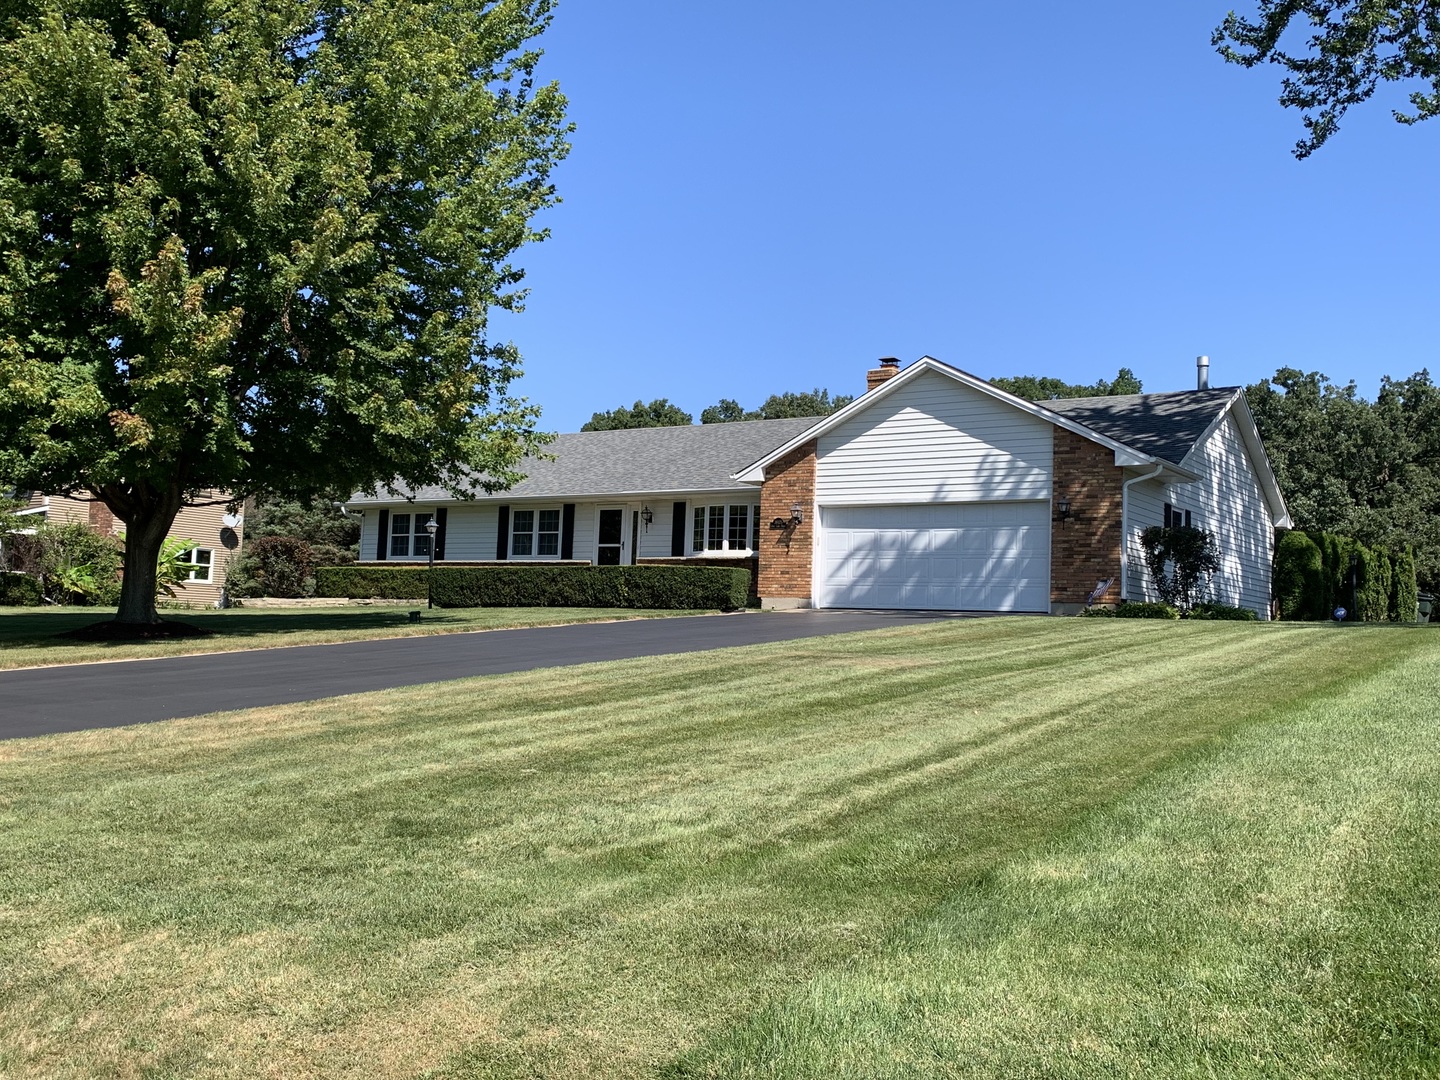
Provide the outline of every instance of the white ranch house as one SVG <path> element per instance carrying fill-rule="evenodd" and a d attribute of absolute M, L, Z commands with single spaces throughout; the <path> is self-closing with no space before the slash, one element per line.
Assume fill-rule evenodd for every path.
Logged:
<path fill-rule="evenodd" d="M 1036 402 L 1023 401 L 957 368 L 925 356 L 904 369 L 889 359 L 868 374 L 869 391 L 831 417 L 565 434 L 547 449 L 556 459 L 524 462 L 525 479 L 506 492 L 459 500 L 440 489 L 356 494 L 346 506 L 363 514 L 361 557 L 370 564 L 422 563 L 430 559 L 428 521 L 438 519 L 434 556 L 439 563 L 552 562 L 615 563 L 740 560 L 752 567 L 762 605 L 1053 613 L 1076 612 L 1098 588 L 1097 603 L 1153 598 L 1138 538 L 1144 527 L 1186 521 L 1214 533 L 1223 565 L 1213 582 L 1215 598 L 1269 615 L 1274 529 L 1290 525 L 1285 505 L 1240 388 L 1200 388 L 1190 391 Z"/>

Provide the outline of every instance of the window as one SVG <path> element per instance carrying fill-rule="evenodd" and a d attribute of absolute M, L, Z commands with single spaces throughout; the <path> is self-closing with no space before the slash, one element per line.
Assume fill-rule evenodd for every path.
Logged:
<path fill-rule="evenodd" d="M 211 582 L 211 572 L 213 560 L 213 553 L 212 549 L 192 548 L 179 554 L 177 561 L 181 567 L 188 567 L 188 573 L 184 574 L 182 580 L 196 582 Z"/>
<path fill-rule="evenodd" d="M 417 512 L 413 514 L 393 514 L 391 520 L 390 556 L 402 557 L 414 556 L 426 558 L 430 555 L 431 538 L 427 528 L 434 514 L 427 512 Z"/>
<path fill-rule="evenodd" d="M 558 557 L 560 550 L 561 510 L 555 509 L 517 509 L 512 511 L 512 531 L 510 551 L 511 558 L 527 558 L 531 557 L 550 558 Z"/>
<path fill-rule="evenodd" d="M 759 547 L 760 507 L 756 505 L 730 504 L 724 505 L 698 506 L 694 507 L 692 547 L 693 552 L 718 551 L 751 552 Z"/>
<path fill-rule="evenodd" d="M 1165 528 L 1191 527 L 1192 518 L 1190 510 L 1181 511 L 1175 508 L 1169 503 L 1164 504 L 1163 521 Z"/>

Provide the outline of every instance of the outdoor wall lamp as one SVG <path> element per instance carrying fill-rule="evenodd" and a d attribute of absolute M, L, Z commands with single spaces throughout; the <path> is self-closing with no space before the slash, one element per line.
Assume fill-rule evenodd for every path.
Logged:
<path fill-rule="evenodd" d="M 791 525 L 798 526 L 804 521 L 802 504 L 796 503 L 791 506 Z"/>
<path fill-rule="evenodd" d="M 654 519 L 653 511 L 646 504 L 641 511 L 641 518 L 645 526 L 647 531 Z"/>
<path fill-rule="evenodd" d="M 1063 525 L 1072 515 L 1071 503 L 1068 496 L 1061 495 L 1057 502 L 1057 518 Z"/>

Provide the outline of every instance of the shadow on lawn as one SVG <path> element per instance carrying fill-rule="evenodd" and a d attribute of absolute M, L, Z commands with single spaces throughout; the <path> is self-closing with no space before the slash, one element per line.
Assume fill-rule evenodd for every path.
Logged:
<path fill-rule="evenodd" d="M 161 617 L 166 620 L 189 623 L 205 628 L 216 638 L 244 639 L 264 635 L 279 635 L 321 632 L 329 630 L 368 630 L 398 628 L 410 623 L 408 607 L 379 609 L 358 608 L 340 612 L 274 611 L 196 611 L 162 610 Z M 58 636 L 106 619 L 114 613 L 103 609 L 84 608 L 31 613 L 6 613 L 0 616 L 0 647 L 33 646 L 50 647 L 141 644 L 145 642 L 90 642 Z M 423 622 L 434 625 L 464 625 L 469 621 L 460 615 L 433 610 L 425 613 Z"/>

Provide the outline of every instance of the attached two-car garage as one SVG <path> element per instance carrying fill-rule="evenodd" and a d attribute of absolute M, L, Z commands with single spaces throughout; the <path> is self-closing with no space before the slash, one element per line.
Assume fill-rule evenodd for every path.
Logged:
<path fill-rule="evenodd" d="M 964 610 L 1008 612 L 1048 612 L 1050 608 L 1050 509 L 1048 500 L 821 507 L 817 606 L 830 607 Z"/>

